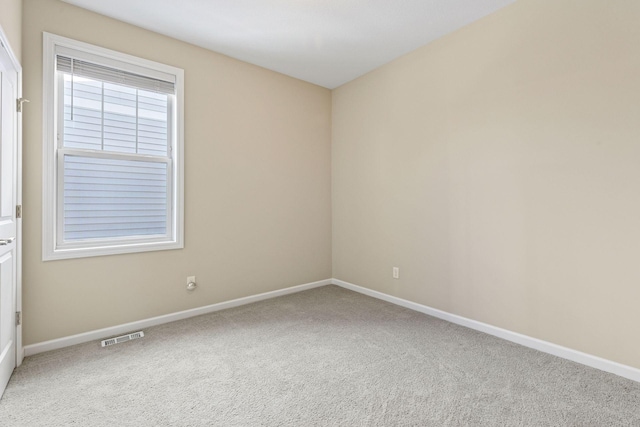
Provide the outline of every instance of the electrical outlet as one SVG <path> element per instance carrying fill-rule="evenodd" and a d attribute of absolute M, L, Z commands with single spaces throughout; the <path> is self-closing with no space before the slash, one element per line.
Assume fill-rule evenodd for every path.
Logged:
<path fill-rule="evenodd" d="M 399 268 L 397 267 L 393 267 L 392 271 L 392 275 L 394 279 L 399 279 Z"/>
<path fill-rule="evenodd" d="M 194 276 L 188 276 L 187 279 L 187 290 L 191 291 L 195 289 L 197 285 L 196 282 L 196 277 Z"/>

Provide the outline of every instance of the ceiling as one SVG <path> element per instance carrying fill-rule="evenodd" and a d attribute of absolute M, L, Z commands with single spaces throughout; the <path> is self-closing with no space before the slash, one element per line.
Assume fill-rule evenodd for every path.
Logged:
<path fill-rule="evenodd" d="M 438 38 L 514 2 L 516 0 L 152 0 L 63 0 L 69 3 L 153 31 L 209 49 L 216 52 L 331 89 L 339 86 Z"/>

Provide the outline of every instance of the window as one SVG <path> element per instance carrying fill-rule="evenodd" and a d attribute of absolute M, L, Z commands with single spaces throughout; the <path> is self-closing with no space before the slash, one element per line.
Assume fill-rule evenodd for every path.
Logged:
<path fill-rule="evenodd" d="M 48 260 L 178 248 L 183 248 L 183 167 L 182 96 L 183 70 L 46 33 L 44 37 L 44 109 L 45 115 L 43 173 L 43 259 Z"/>

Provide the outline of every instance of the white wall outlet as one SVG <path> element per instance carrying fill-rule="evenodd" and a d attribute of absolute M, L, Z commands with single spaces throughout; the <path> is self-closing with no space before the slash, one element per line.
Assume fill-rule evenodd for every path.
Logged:
<path fill-rule="evenodd" d="M 392 271 L 392 275 L 394 279 L 399 279 L 399 268 L 397 267 L 393 267 Z"/>
<path fill-rule="evenodd" d="M 192 291 L 193 289 L 194 291 L 197 286 L 196 281 L 196 277 L 194 276 L 188 276 L 187 279 L 187 290 Z"/>

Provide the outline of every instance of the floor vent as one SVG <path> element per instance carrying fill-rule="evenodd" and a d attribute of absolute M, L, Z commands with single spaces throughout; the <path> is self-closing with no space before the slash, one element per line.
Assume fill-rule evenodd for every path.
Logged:
<path fill-rule="evenodd" d="M 142 331 L 137 332 L 121 336 L 104 340 L 101 341 L 101 347 L 105 347 L 121 343 L 140 338 L 144 337 L 144 332 Z"/>

